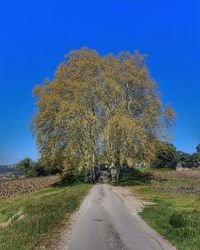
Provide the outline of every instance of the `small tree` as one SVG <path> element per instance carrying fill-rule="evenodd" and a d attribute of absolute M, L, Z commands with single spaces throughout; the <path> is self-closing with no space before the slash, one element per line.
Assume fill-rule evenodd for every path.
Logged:
<path fill-rule="evenodd" d="M 182 166 L 185 167 L 193 167 L 193 162 L 191 154 L 180 151 L 178 151 L 177 154 L 177 160 L 178 162 L 182 162 Z"/>
<path fill-rule="evenodd" d="M 165 142 L 159 142 L 157 147 L 157 151 L 155 161 L 153 161 L 153 167 L 158 168 L 176 168 L 177 158 L 177 153 L 176 149 L 173 144 L 172 144 Z"/>
<path fill-rule="evenodd" d="M 17 168 L 23 170 L 26 177 L 33 177 L 47 175 L 47 173 L 43 167 L 41 166 L 39 162 L 33 162 L 30 158 L 26 158 L 24 159 L 17 164 Z"/>
<path fill-rule="evenodd" d="M 191 156 L 192 162 L 192 166 L 195 167 L 199 167 L 200 165 L 200 152 L 196 153 L 193 153 Z"/>
<path fill-rule="evenodd" d="M 17 168 L 20 169 L 24 170 L 26 174 L 28 170 L 30 170 L 32 164 L 32 160 L 30 158 L 26 158 L 22 160 L 17 164 Z"/>
<path fill-rule="evenodd" d="M 197 153 L 200 153 L 200 145 L 199 143 L 196 147 Z"/>
<path fill-rule="evenodd" d="M 196 153 L 190 154 L 180 151 L 178 151 L 177 154 L 177 161 L 183 162 L 182 163 L 183 167 L 192 168 L 192 167 L 196 167 L 200 166 L 200 153 Z"/>

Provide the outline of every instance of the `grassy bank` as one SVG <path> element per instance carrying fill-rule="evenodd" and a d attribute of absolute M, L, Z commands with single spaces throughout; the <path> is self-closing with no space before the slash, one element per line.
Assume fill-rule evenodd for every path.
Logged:
<path fill-rule="evenodd" d="M 49 239 L 55 238 L 53 237 L 62 225 L 67 222 L 71 215 L 79 206 L 82 200 L 88 192 L 91 187 L 89 184 L 81 184 L 65 187 L 59 187 L 44 189 L 37 192 L 8 199 L 1 199 L 0 204 L 0 250 L 14 250 L 21 249 L 19 250 L 37 249 L 40 245 L 44 246 L 49 244 Z M 12 217 L 12 222 L 10 223 Z"/>
<path fill-rule="evenodd" d="M 198 178 L 200 171 L 196 169 L 196 171 L 181 172 L 173 171 L 152 171 L 151 174 L 142 172 L 136 174 L 131 181 L 130 175 L 125 174 L 122 178 L 122 185 L 130 185 L 136 194 L 143 198 L 154 202 L 155 204 L 145 207 L 141 214 L 142 218 L 152 227 L 155 229 L 175 246 L 179 249 L 184 250 L 200 250 L 200 179 Z"/>

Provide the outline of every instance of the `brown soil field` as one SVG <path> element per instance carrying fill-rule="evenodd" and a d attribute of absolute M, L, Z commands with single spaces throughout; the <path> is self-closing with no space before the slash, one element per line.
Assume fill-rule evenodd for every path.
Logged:
<path fill-rule="evenodd" d="M 0 180 L 0 197 L 5 197 L 3 198 L 19 195 L 29 193 L 35 191 L 37 191 L 43 188 L 49 187 L 57 183 L 60 179 L 60 177 L 58 176 L 49 176 L 45 177 L 27 178 L 22 179 L 10 180 Z"/>

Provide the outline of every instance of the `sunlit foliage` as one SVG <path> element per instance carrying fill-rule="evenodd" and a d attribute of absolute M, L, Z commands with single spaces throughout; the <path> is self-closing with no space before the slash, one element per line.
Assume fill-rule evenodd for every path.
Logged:
<path fill-rule="evenodd" d="M 64 62 L 59 65 L 54 78 L 52 81 L 46 81 L 41 85 L 36 86 L 34 90 L 34 94 L 37 99 L 37 111 L 33 121 L 33 129 L 37 138 L 37 143 L 41 157 L 40 162 L 48 168 L 59 166 L 67 172 L 71 173 L 85 169 L 89 170 L 101 163 L 102 159 L 108 163 L 118 165 L 126 162 L 127 158 L 131 158 L 137 163 L 142 161 L 149 162 L 155 155 L 156 144 L 157 140 L 166 135 L 166 129 L 170 128 L 174 117 L 174 111 L 169 107 L 164 109 L 158 92 L 156 83 L 151 79 L 145 61 L 146 57 L 141 55 L 137 52 L 131 54 L 128 52 L 122 52 L 117 56 L 110 54 L 105 56 L 101 56 L 94 50 L 90 50 L 85 47 L 79 50 L 71 51 L 66 57 Z"/>

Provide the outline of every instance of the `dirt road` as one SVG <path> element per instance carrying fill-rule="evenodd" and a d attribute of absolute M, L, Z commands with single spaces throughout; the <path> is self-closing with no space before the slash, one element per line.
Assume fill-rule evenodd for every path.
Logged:
<path fill-rule="evenodd" d="M 154 250 L 159 250 L 163 249 L 168 250 L 176 249 L 171 246 L 169 242 L 163 239 L 142 220 L 136 213 L 141 209 L 140 206 L 145 204 L 140 204 L 134 197 L 130 197 L 128 193 L 123 191 L 127 189 L 111 187 L 106 184 L 99 185 L 95 185 L 90 192 L 82 204 L 80 209 L 73 219 L 72 222 L 71 230 L 67 230 L 62 237 L 60 249 L 77 250 Z"/>

